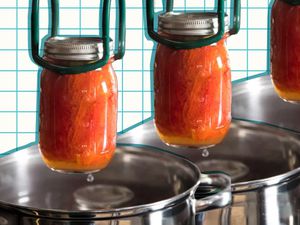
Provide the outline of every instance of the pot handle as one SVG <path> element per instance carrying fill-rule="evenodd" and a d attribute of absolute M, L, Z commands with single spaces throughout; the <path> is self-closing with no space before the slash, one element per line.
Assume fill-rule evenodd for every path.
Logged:
<path fill-rule="evenodd" d="M 213 209 L 222 208 L 232 203 L 231 182 L 231 178 L 223 172 L 212 171 L 210 172 L 206 172 L 201 174 L 200 184 L 197 189 L 194 196 L 196 200 L 196 211 L 197 213 Z"/>

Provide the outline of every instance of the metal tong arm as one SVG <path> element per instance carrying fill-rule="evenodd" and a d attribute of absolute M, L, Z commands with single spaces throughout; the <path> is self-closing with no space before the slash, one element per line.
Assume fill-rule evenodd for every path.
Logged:
<path fill-rule="evenodd" d="M 225 23 L 224 19 L 225 15 L 224 8 L 224 0 L 218 0 L 218 5 L 217 9 L 218 17 L 218 31 L 215 35 L 202 39 L 195 41 L 184 42 L 171 40 L 160 35 L 154 30 L 154 0 L 147 0 L 146 8 L 147 14 L 147 27 L 148 33 L 151 38 L 157 42 L 172 48 L 179 49 L 190 49 L 197 48 L 209 45 L 217 42 L 222 39 L 225 32 Z M 234 10 L 233 25 L 229 32 L 230 35 L 237 34 L 240 28 L 240 22 L 241 4 L 240 0 L 234 0 Z M 174 0 L 166 0 L 166 11 L 169 12 L 173 11 Z"/>
<path fill-rule="evenodd" d="M 241 11 L 241 0 L 234 0 L 233 3 L 233 11 L 234 9 L 233 16 L 233 24 L 229 31 L 230 35 L 233 35 L 238 33 L 240 29 L 240 25 Z M 169 12 L 173 11 L 174 0 L 167 0 L 166 5 L 166 11 Z M 296 1 L 300 2 L 300 0 L 293 0 L 291 1 Z"/>
<path fill-rule="evenodd" d="M 75 74 L 84 73 L 90 71 L 95 70 L 106 65 L 110 57 L 110 48 L 109 44 L 110 40 L 109 34 L 110 26 L 110 12 L 111 0 L 104 0 L 103 7 L 103 11 L 102 26 L 103 30 L 102 34 L 103 48 L 103 54 L 102 58 L 92 63 L 80 66 L 62 66 L 56 65 L 47 61 L 40 56 L 39 53 L 39 6 L 40 0 L 32 0 L 31 25 L 31 51 L 32 57 L 35 63 L 42 67 L 53 71 L 62 74 Z M 120 29 L 119 34 L 119 38 L 118 51 L 115 55 L 115 59 L 119 59 L 123 57 L 125 50 L 125 0 L 119 0 L 119 25 Z M 51 37 L 57 36 L 58 32 L 59 20 L 59 5 L 58 0 L 52 0 L 51 3 L 52 8 L 51 9 L 52 14 L 51 17 L 52 22 L 51 33 Z"/>
<path fill-rule="evenodd" d="M 234 0 L 234 4 L 233 8 L 234 6 L 233 19 L 233 25 L 230 29 L 229 33 L 230 35 L 234 35 L 238 33 L 240 29 L 240 25 L 241 11 L 241 0 Z"/>
<path fill-rule="evenodd" d="M 195 41 L 175 41 L 168 38 L 166 38 L 162 36 L 155 31 L 154 30 L 154 1 L 152 0 L 147 0 L 146 4 L 147 22 L 147 30 L 150 37 L 157 42 L 172 48 L 179 49 L 190 49 L 197 48 L 209 45 L 219 41 L 223 37 L 225 30 L 225 23 L 224 19 L 225 15 L 224 10 L 224 0 L 218 0 L 218 21 L 219 25 L 218 28 L 218 32 L 214 35 L 213 36 L 202 39 Z M 168 12 L 172 10 L 173 8 L 173 0 L 168 0 L 167 3 L 167 7 L 166 7 Z"/>

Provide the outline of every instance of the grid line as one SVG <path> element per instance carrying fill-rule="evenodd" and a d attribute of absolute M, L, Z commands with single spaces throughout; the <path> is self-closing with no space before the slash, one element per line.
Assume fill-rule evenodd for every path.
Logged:
<path fill-rule="evenodd" d="M 249 27 L 249 15 L 248 0 L 247 3 L 247 7 L 246 11 L 247 15 L 246 18 L 247 18 L 246 20 L 247 28 Z M 247 80 L 249 77 L 249 70 L 248 72 L 249 66 L 249 53 L 247 50 L 247 70 L 246 68 L 247 72 Z M 247 49 L 249 49 L 249 29 L 247 29 L 246 43 L 247 43 Z"/>
<path fill-rule="evenodd" d="M 18 61 L 19 56 L 18 45 L 18 20 L 19 22 L 18 16 L 18 12 L 19 10 L 17 6 L 16 8 L 16 49 L 17 47 L 16 52 L 16 145 L 16 149 L 18 149 L 18 143 L 19 145 L 18 136 L 18 126 L 19 118 L 18 120 L 19 115 L 18 110 L 18 101 L 19 97 L 18 88 L 18 73 L 19 75 L 18 68 Z M 16 7 L 18 4 L 18 0 L 16 0 Z"/>

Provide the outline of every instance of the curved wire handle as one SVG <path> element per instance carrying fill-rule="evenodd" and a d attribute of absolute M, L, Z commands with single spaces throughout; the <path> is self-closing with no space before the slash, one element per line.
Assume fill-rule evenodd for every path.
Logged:
<path fill-rule="evenodd" d="M 164 37 L 158 34 L 154 29 L 154 0 L 147 0 L 146 8 L 147 16 L 147 27 L 148 33 L 151 38 L 157 42 L 175 49 L 190 49 L 197 48 L 209 45 L 217 42 L 222 39 L 225 32 L 225 23 L 224 19 L 225 15 L 224 8 L 224 0 L 218 0 L 218 5 L 217 9 L 218 17 L 218 32 L 213 36 L 202 39 L 195 41 L 181 42 L 183 41 L 175 41 Z M 240 0 L 235 0 L 234 7 L 234 22 L 233 26 L 230 30 L 229 34 L 235 34 L 239 32 L 240 26 Z M 173 5 L 174 1 L 172 0 L 167 0 L 166 5 L 166 11 L 170 13 L 173 9 Z"/>
<path fill-rule="evenodd" d="M 126 9 L 125 0 L 119 0 L 119 20 L 118 24 L 119 26 L 118 45 L 118 50 L 114 57 L 115 60 L 122 59 L 125 53 L 126 35 Z"/>
<path fill-rule="evenodd" d="M 230 29 L 229 34 L 232 35 L 237 34 L 239 32 L 240 28 L 241 9 L 241 0 L 234 0 L 234 8 L 233 17 L 234 15 L 233 20 L 233 25 Z"/>
<path fill-rule="evenodd" d="M 58 0 L 52 0 L 51 3 L 51 37 L 57 36 L 58 35 L 59 21 L 59 4 Z"/>
<path fill-rule="evenodd" d="M 152 0 L 147 0 L 146 4 L 147 18 L 147 28 L 149 36 L 154 40 L 164 45 L 177 49 L 188 49 L 197 48 L 209 45 L 218 41 L 223 37 L 225 29 L 225 23 L 224 19 L 225 15 L 224 10 L 224 0 L 218 0 L 218 21 L 219 25 L 218 28 L 218 32 L 214 35 L 213 36 L 195 41 L 181 42 L 183 41 L 176 41 L 163 37 L 157 33 L 154 29 L 154 1 Z M 173 0 L 170 1 L 172 2 L 167 2 L 167 10 L 171 11 L 173 7 L 172 4 Z"/>
<path fill-rule="evenodd" d="M 32 46 L 31 51 L 32 57 L 35 63 L 44 68 L 63 74 L 75 74 L 84 73 L 90 71 L 95 70 L 106 65 L 110 57 L 110 48 L 109 44 L 110 40 L 109 34 L 110 26 L 110 12 L 111 0 L 104 0 L 102 26 L 103 30 L 102 34 L 103 48 L 103 54 L 102 58 L 92 63 L 84 65 L 78 66 L 61 66 L 48 62 L 39 56 L 39 0 L 32 0 L 31 26 L 31 44 Z M 125 23 L 123 22 L 125 19 L 125 0 L 119 0 L 119 27 L 120 25 L 119 40 L 118 51 L 116 55 L 115 54 L 115 59 L 119 59 L 122 58 L 125 52 Z M 52 20 L 51 37 L 56 36 L 58 32 L 59 16 L 59 7 L 58 0 L 51 0 L 52 12 Z"/>
<path fill-rule="evenodd" d="M 169 12 L 173 11 L 174 1 L 172 0 L 167 0 L 166 5 L 166 11 Z"/>
<path fill-rule="evenodd" d="M 231 34 L 229 35 L 233 35 L 238 33 L 240 29 L 240 25 L 241 11 L 241 0 L 234 0 L 234 4 L 233 21 L 233 25 L 230 29 L 229 33 Z M 168 0 L 166 3 L 166 11 L 169 12 L 173 11 L 174 0 Z M 298 4 L 300 4 L 300 0 L 286 0 L 284 1 L 289 1 L 298 2 Z"/>
<path fill-rule="evenodd" d="M 285 2 L 289 4 L 294 6 L 299 5 L 300 5 L 300 0 L 282 0 Z"/>

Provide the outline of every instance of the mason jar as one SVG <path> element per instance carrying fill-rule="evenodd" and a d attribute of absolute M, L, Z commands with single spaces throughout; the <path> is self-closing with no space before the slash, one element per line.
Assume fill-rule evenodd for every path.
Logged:
<path fill-rule="evenodd" d="M 300 22 L 300 0 L 275 0 L 272 8 L 271 17 L 271 75 L 274 87 L 279 97 L 286 101 L 294 103 L 300 103 L 300 49 L 299 43 L 300 41 L 300 32 L 299 28 Z"/>
<path fill-rule="evenodd" d="M 226 40 L 228 36 L 229 22 L 227 14 L 225 17 L 225 34 L 222 39 L 210 45 L 202 47 L 190 49 L 181 49 L 171 48 L 162 44 L 158 44 L 156 52 L 154 71 L 155 111 L 155 124 L 157 132 L 162 141 L 170 146 L 181 147 L 189 147 L 203 149 L 216 145 L 224 138 L 229 128 L 231 121 L 231 72 L 229 62 L 228 52 L 226 46 Z M 218 13 L 181 13 L 167 12 L 159 16 L 159 31 L 160 35 L 176 41 L 190 41 L 204 39 L 217 33 L 218 29 Z"/>
<path fill-rule="evenodd" d="M 111 58 L 106 65 L 96 70 L 78 74 L 62 74 L 46 69 L 42 70 L 40 83 L 41 89 L 40 95 L 39 146 L 43 159 L 47 166 L 53 170 L 67 172 L 96 172 L 106 167 L 112 158 L 115 150 L 116 142 L 117 120 L 117 80 L 116 75 L 112 66 L 113 58 Z M 103 53 L 102 44 L 102 40 L 98 38 L 52 37 L 45 42 L 45 50 L 44 59 L 48 62 L 65 67 L 85 65 L 94 62 L 100 58 Z"/>

